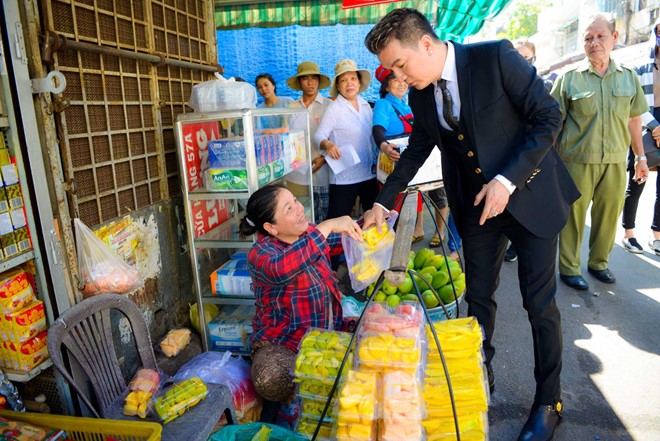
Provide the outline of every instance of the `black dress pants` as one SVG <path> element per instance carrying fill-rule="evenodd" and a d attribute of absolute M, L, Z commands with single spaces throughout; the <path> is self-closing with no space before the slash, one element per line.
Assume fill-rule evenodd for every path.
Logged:
<path fill-rule="evenodd" d="M 622 219 L 622 224 L 624 229 L 635 229 L 635 219 L 640 197 L 647 182 L 639 184 L 634 181 L 634 169 L 629 171 L 629 179 L 626 191 Z M 655 175 L 656 185 L 656 195 L 653 220 L 651 227 L 653 231 L 660 232 L 660 173 L 656 172 L 649 175 L 651 181 Z"/>
<path fill-rule="evenodd" d="M 560 377 L 562 365 L 562 333 L 560 313 L 555 303 L 557 238 L 543 239 L 532 234 L 506 211 L 494 218 L 488 219 L 482 227 L 478 223 L 483 205 L 467 208 L 462 229 L 467 287 L 468 314 L 475 316 L 484 328 L 485 334 L 484 348 L 486 356 L 486 363 L 490 364 L 496 351 L 492 343 L 497 306 L 494 294 L 499 284 L 499 275 L 508 238 L 515 247 L 518 254 L 518 274 L 523 306 L 527 312 L 532 331 L 535 366 L 534 375 L 536 382 L 535 404 L 549 405 L 555 403 L 561 398 Z"/>

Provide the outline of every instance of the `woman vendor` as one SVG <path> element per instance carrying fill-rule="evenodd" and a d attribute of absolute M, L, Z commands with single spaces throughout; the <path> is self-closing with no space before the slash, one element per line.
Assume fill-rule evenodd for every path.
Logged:
<path fill-rule="evenodd" d="M 303 206 L 289 190 L 280 185 L 268 185 L 256 191 L 248 200 L 246 212 L 240 223 L 240 233 L 244 238 L 258 232 L 258 237 L 248 254 L 248 266 L 255 290 L 256 315 L 253 320 L 252 347 L 252 377 L 255 388 L 259 394 L 267 400 L 275 402 L 288 402 L 294 397 L 294 387 L 290 373 L 300 341 L 310 326 L 326 329 L 342 329 L 343 323 L 340 292 L 337 279 L 331 268 L 330 256 L 342 253 L 340 234 L 346 234 L 358 241 L 362 241 L 361 230 L 357 223 L 347 216 L 326 220 L 317 225 L 310 224 L 305 215 Z"/>

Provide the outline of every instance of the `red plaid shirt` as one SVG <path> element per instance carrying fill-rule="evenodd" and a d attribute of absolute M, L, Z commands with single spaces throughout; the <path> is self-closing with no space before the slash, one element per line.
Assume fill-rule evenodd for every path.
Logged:
<path fill-rule="evenodd" d="M 342 323 L 341 295 L 336 278 L 331 268 L 330 255 L 342 253 L 340 234 L 332 234 L 326 239 L 311 223 L 306 232 L 292 244 L 287 244 L 273 237 L 260 235 L 248 254 L 248 267 L 255 288 L 256 306 L 256 314 L 253 320 L 252 342 L 265 341 L 284 346 L 296 352 L 300 341 L 309 327 L 330 328 L 328 307 L 331 302 L 334 329 L 339 329 Z"/>

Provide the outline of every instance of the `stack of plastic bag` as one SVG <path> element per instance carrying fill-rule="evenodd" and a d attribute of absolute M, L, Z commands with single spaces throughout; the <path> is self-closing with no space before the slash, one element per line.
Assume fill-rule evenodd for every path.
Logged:
<path fill-rule="evenodd" d="M 465 318 L 433 323 L 445 358 L 453 392 L 461 440 L 474 441 L 487 440 L 487 415 L 488 401 L 487 382 L 483 368 L 482 341 L 483 337 L 479 324 L 474 317 Z M 443 366 L 429 327 L 426 335 L 429 341 L 423 398 L 425 402 L 426 418 L 423 422 L 426 432 L 426 441 L 456 440 L 456 429 L 449 391 Z"/>

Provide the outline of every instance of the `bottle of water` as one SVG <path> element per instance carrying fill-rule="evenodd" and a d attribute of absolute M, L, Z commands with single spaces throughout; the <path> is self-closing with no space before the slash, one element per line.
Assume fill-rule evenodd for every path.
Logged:
<path fill-rule="evenodd" d="M 4 372 L 0 368 L 0 394 L 5 398 L 10 409 L 16 411 L 24 412 L 25 408 L 21 398 L 18 391 L 14 385 L 7 377 Z"/>

